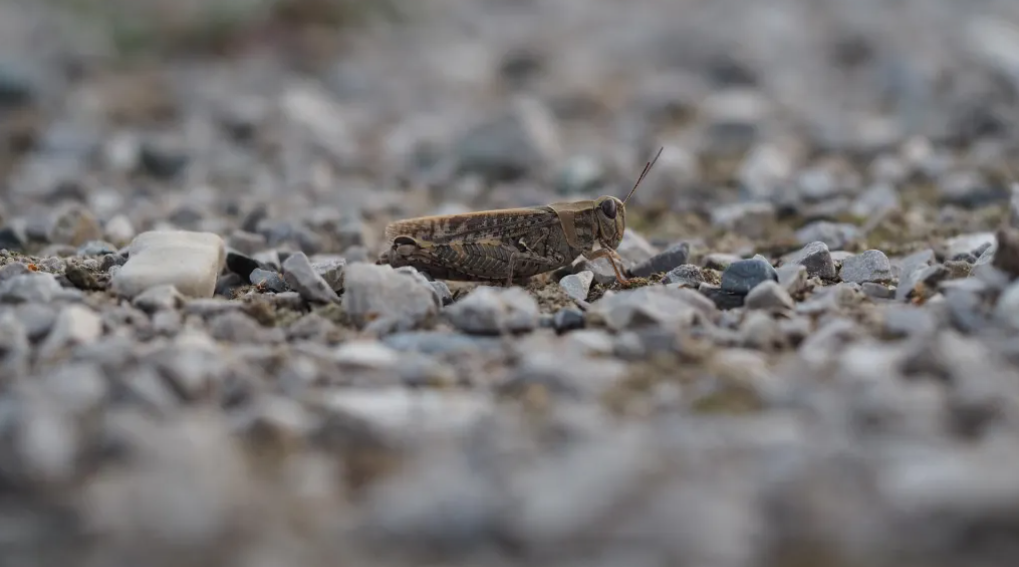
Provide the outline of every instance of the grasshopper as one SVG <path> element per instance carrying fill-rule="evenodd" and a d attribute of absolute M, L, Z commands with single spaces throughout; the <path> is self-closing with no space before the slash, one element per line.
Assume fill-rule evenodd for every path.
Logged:
<path fill-rule="evenodd" d="M 623 262 L 616 251 L 625 231 L 625 205 L 662 153 L 662 147 L 652 160 L 648 161 L 630 192 L 623 200 L 609 194 L 592 200 L 558 202 L 543 206 L 492 210 L 461 214 L 412 218 L 391 223 L 384 230 L 389 247 L 378 262 L 396 267 L 410 266 L 435 278 L 456 281 L 506 282 L 507 287 L 517 278 L 524 279 L 572 264 L 580 255 L 591 261 L 603 257 L 609 260 L 620 285 L 628 282 L 618 265 Z"/>

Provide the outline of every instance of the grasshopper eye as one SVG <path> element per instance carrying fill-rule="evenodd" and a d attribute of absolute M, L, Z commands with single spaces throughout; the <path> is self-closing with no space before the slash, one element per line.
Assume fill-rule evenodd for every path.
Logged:
<path fill-rule="evenodd" d="M 600 204 L 600 209 L 603 214 L 610 219 L 614 219 L 617 214 L 617 207 L 615 201 L 610 199 L 607 199 Z"/>

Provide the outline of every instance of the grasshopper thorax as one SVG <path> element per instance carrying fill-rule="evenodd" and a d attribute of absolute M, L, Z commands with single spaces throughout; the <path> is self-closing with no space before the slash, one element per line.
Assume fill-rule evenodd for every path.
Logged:
<path fill-rule="evenodd" d="M 622 240 L 625 229 L 625 206 L 622 200 L 614 196 L 606 195 L 595 200 L 595 206 L 594 210 L 596 223 L 597 237 L 601 244 L 605 247 L 616 249 Z"/>

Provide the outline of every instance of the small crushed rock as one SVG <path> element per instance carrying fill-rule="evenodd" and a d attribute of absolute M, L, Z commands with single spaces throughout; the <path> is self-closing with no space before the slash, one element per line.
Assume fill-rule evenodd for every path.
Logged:
<path fill-rule="evenodd" d="M 874 2 L 786 0 L 495 2 L 397 2 L 296 1 L 253 12 L 252 2 L 132 2 L 126 28 L 114 6 L 66 13 L 66 2 L 0 2 L 0 184 L 0 552 L 4 565 L 302 566 L 359 565 L 689 565 L 745 567 L 914 565 L 1008 567 L 1016 563 L 1014 518 L 1019 514 L 1019 187 L 1012 171 L 1018 160 L 1019 15 L 1004 2 Z M 443 279 L 440 274 L 380 264 L 390 222 L 425 217 L 412 228 L 436 266 L 487 271 L 543 257 L 556 266 L 519 286 Z M 587 260 L 582 252 L 619 241 L 620 279 L 607 259 Z M 661 148 L 661 158 L 631 193 L 643 165 Z M 473 226 L 492 230 L 446 241 Z M 514 213 L 446 217 L 503 209 Z"/>

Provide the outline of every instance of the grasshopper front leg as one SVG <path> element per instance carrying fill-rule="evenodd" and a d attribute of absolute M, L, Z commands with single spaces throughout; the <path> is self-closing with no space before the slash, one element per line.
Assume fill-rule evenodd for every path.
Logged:
<path fill-rule="evenodd" d="M 622 285 L 628 284 L 629 280 L 623 276 L 617 264 L 617 260 L 622 263 L 621 259 L 615 251 L 609 248 L 600 248 L 599 250 L 588 252 L 584 252 L 583 255 L 586 259 L 593 261 L 600 258 L 607 258 L 609 261 L 615 273 L 618 282 Z"/>

